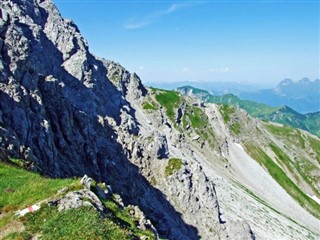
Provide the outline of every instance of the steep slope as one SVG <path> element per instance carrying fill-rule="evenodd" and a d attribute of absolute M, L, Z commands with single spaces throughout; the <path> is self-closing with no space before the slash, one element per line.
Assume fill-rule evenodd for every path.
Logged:
<path fill-rule="evenodd" d="M 51 177 L 81 176 L 87 174 L 96 180 L 111 184 L 115 192 L 121 195 L 125 204 L 138 205 L 157 229 L 161 237 L 172 239 L 251 239 L 258 238 L 315 239 L 319 237 L 319 220 L 310 214 L 317 216 L 319 211 L 312 199 L 308 201 L 311 207 L 302 208 L 294 194 L 282 188 L 281 183 L 276 181 L 266 167 L 258 163 L 238 143 L 265 146 L 271 149 L 270 142 L 284 150 L 282 138 L 269 132 L 264 124 L 247 116 L 244 112 L 227 107 L 221 108 L 213 104 L 201 104 L 195 99 L 182 96 L 176 92 L 145 88 L 136 74 L 132 74 L 120 65 L 91 55 L 76 26 L 69 20 L 64 20 L 50 0 L 28 0 L 1 2 L 0 41 L 1 50 L 0 103 L 0 157 L 4 160 L 14 157 L 22 160 L 22 165 Z M 314 161 L 320 154 L 313 146 L 318 144 L 318 139 L 312 137 L 305 149 L 300 149 L 294 141 L 291 147 L 297 149 L 294 153 L 305 155 L 307 163 L 313 163 L 315 175 L 319 172 L 319 166 Z M 301 180 L 302 184 L 295 182 L 304 192 L 316 195 L 320 185 Z M 278 162 L 275 156 L 270 154 L 273 162 Z M 270 228 L 274 234 L 270 237 Z"/>
<path fill-rule="evenodd" d="M 189 183 L 184 185 L 184 192 L 180 194 L 184 199 L 205 198 L 190 206 L 180 201 L 181 206 L 188 207 L 197 219 L 207 220 L 215 232 L 209 232 L 207 228 L 201 229 L 195 221 L 186 221 L 172 204 L 174 200 L 165 197 L 169 193 L 165 186 L 155 188 L 146 179 L 153 170 L 160 173 L 165 169 L 169 155 L 166 136 L 158 130 L 150 132 L 148 136 L 144 135 L 136 116 L 138 109 L 131 108 L 133 103 L 148 94 L 137 76 L 112 63 L 97 59 L 89 53 L 87 44 L 72 21 L 63 19 L 50 0 L 29 0 L 11 1 L 1 1 L 0 42 L 1 52 L 0 99 L 0 113 L 1 159 L 12 157 L 23 159 L 23 164 L 29 168 L 52 177 L 80 176 L 87 174 L 98 181 L 102 180 L 113 186 L 115 192 L 122 194 L 125 203 L 139 205 L 155 225 L 160 235 L 172 239 L 196 239 L 200 236 L 207 238 L 225 238 L 229 235 L 238 235 L 244 238 L 251 238 L 251 231 L 246 223 L 221 224 L 219 216 L 219 206 L 212 180 L 207 178 L 200 165 L 196 163 L 189 167 L 185 167 L 185 176 Z M 171 178 L 171 186 L 177 186 L 181 183 L 179 179 Z"/>
<path fill-rule="evenodd" d="M 317 238 L 301 226 L 309 226 L 313 232 L 318 232 L 319 205 L 304 193 L 298 195 L 281 186 L 282 182 L 275 178 L 271 171 L 263 165 L 259 165 L 253 158 L 259 161 L 260 159 L 251 155 L 250 151 L 243 150 L 247 143 L 253 143 L 259 146 L 267 146 L 275 138 L 277 147 L 283 145 L 280 137 L 270 137 L 264 124 L 248 117 L 246 113 L 233 108 L 200 103 L 197 99 L 185 98 L 174 92 L 152 89 L 151 98 L 141 104 L 143 106 L 154 106 L 151 108 L 147 107 L 146 111 L 153 115 L 158 114 L 158 110 L 167 112 L 168 117 L 163 132 L 168 131 L 167 136 L 177 131 L 181 134 L 179 141 L 175 140 L 168 146 L 171 146 L 170 152 L 174 152 L 175 157 L 183 159 L 188 156 L 199 162 L 208 176 L 214 179 L 215 184 L 222 208 L 222 220 L 241 219 L 247 219 L 257 237 L 263 239 L 294 239 Z M 310 136 L 310 145 L 303 150 L 293 146 L 299 146 L 298 139 L 293 136 L 294 141 L 292 148 L 297 148 L 292 152 L 300 162 L 300 157 L 309 156 L 305 163 L 313 165 L 313 174 L 319 175 L 319 165 L 315 161 L 316 146 L 320 143 L 318 139 Z M 306 200 L 306 205 L 311 207 L 303 210 L 297 201 L 301 196 Z M 162 119 L 161 115 L 157 117 L 152 117 L 153 121 L 147 120 L 145 124 L 160 127 L 155 119 Z M 298 185 L 312 196 L 313 193 L 309 184 L 303 188 L 304 182 Z M 312 182 L 319 190 L 318 179 Z M 271 228 L 274 233 L 271 237 L 267 235 Z M 272 155 L 272 162 L 278 162 L 277 158 Z M 312 217 L 307 209 L 318 218 Z M 286 179 L 287 173 L 281 175 Z M 302 201 L 300 205 L 305 205 Z M 304 172 L 305 176 L 309 174 Z"/>
<path fill-rule="evenodd" d="M 14 160 L 9 164 L 0 163 L 0 211 L 0 239 L 31 239 L 35 238 L 48 239 L 133 239 L 143 238 L 147 240 L 157 239 L 157 235 L 152 228 L 143 214 L 136 206 L 125 206 L 121 203 L 118 195 L 113 195 L 111 186 L 110 185 L 108 195 L 95 193 L 100 186 L 91 181 L 90 190 L 82 183 L 89 183 L 90 179 L 83 181 L 85 179 L 56 179 L 46 178 L 37 174 L 18 168 L 13 164 L 19 161 Z M 34 209 L 34 212 L 30 211 L 31 205 Z M 16 215 L 20 215 L 19 219 Z"/>
<path fill-rule="evenodd" d="M 224 104 L 228 104 L 239 107 L 247 111 L 251 116 L 259 118 L 268 121 L 276 122 L 284 124 L 298 128 L 308 131 L 313 134 L 320 136 L 320 112 L 301 114 L 295 111 L 288 106 L 278 107 L 273 107 L 262 103 L 258 103 L 253 101 L 247 100 L 243 100 L 236 96 L 232 94 L 228 94 L 220 96 L 215 96 L 211 94 L 207 91 L 188 86 L 177 88 L 182 94 L 187 95 L 193 95 L 203 101 L 210 103 Z"/>

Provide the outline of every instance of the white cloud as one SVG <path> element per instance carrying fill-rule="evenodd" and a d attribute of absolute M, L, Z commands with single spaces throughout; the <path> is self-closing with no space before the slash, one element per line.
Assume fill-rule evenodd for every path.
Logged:
<path fill-rule="evenodd" d="M 125 28 L 128 29 L 128 30 L 141 28 L 150 24 L 150 23 L 146 21 L 142 21 L 142 22 L 129 23 L 125 25 Z"/>
<path fill-rule="evenodd" d="M 138 68 L 141 70 L 145 69 L 144 68 L 144 66 L 142 65 Z"/>
<path fill-rule="evenodd" d="M 229 72 L 230 68 L 229 70 L 229 67 L 222 67 L 220 70 L 221 73 L 225 73 Z"/>
<path fill-rule="evenodd" d="M 210 67 L 209 72 L 213 73 L 215 72 L 222 73 L 226 73 L 230 71 L 230 68 L 228 67 L 222 67 L 220 68 L 211 68 Z"/>
<path fill-rule="evenodd" d="M 187 72 L 189 69 L 190 68 L 184 67 L 182 70 L 182 72 Z"/>
<path fill-rule="evenodd" d="M 158 21 L 163 17 L 165 16 L 173 13 L 180 9 L 190 7 L 203 2 L 197 2 L 195 3 L 183 3 L 173 4 L 166 9 L 164 10 L 151 13 L 138 20 L 130 20 L 126 25 L 125 23 L 124 28 L 129 30 L 141 28 L 152 24 Z"/>

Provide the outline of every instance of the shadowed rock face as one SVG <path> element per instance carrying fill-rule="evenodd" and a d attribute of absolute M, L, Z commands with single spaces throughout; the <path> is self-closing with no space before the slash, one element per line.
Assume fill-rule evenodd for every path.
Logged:
<path fill-rule="evenodd" d="M 71 21 L 62 19 L 53 4 L 48 1 L 43 1 L 38 5 L 28 1 L 21 1 L 15 4 L 10 1 L 2 3 L 1 13 L 3 20 L 1 39 L 2 44 L 1 95 L 1 110 L 2 114 L 3 134 L 2 148 L 9 152 L 11 156 L 22 158 L 33 161 L 37 169 L 51 176 L 68 176 L 87 173 L 97 178 L 101 177 L 99 164 L 101 164 L 103 158 L 111 157 L 116 150 L 112 145 L 112 137 L 114 133 L 109 126 L 98 121 L 100 115 L 103 119 L 107 116 L 113 118 L 119 125 L 121 120 L 119 117 L 122 106 L 127 104 L 122 95 L 107 79 L 105 67 L 88 52 L 88 47 L 75 26 Z"/>
<path fill-rule="evenodd" d="M 152 170 L 152 159 L 168 158 L 169 150 L 166 136 L 156 130 L 153 135 L 154 145 L 148 145 L 146 139 L 141 134 L 141 125 L 136 117 L 136 111 L 131 102 L 137 101 L 148 94 L 137 75 L 131 74 L 119 65 L 105 60 L 100 60 L 91 55 L 86 42 L 73 22 L 62 18 L 50 0 L 5 0 L 0 3 L 0 51 L 0 158 L 12 157 L 22 159 L 35 170 L 52 177 L 61 177 L 89 175 L 98 181 L 102 180 L 112 185 L 113 189 L 123 195 L 124 201 L 138 205 L 153 222 L 161 236 L 177 239 L 198 239 L 201 235 L 205 238 L 226 238 L 236 233 L 245 240 L 254 237 L 247 223 L 236 224 L 220 227 L 219 207 L 213 183 L 208 180 L 200 167 L 187 168 L 188 185 L 181 183 L 182 199 L 179 204 L 185 212 L 189 211 L 205 221 L 210 214 L 210 225 L 217 230 L 212 236 L 207 232 L 198 232 L 198 227 L 186 223 L 183 216 L 175 210 L 164 194 L 173 194 L 180 191 L 175 184 L 182 181 L 177 178 L 170 179 L 171 188 L 156 189 L 145 179 L 148 175 L 144 169 Z M 197 205 L 192 205 L 191 195 L 200 196 L 206 201 L 196 200 Z M 138 137 L 142 142 L 135 141 Z M 114 79 L 108 78 L 116 75 Z"/>

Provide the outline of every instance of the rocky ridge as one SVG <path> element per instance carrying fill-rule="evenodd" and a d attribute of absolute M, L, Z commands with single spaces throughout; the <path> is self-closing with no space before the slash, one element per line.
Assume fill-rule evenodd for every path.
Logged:
<path fill-rule="evenodd" d="M 157 95 L 162 92 L 144 88 L 137 74 L 131 74 L 119 64 L 93 56 L 75 24 L 70 20 L 63 19 L 50 0 L 6 0 L 1 3 L 0 24 L 1 73 L 0 78 L 0 156 L 4 161 L 8 157 L 23 159 L 25 165 L 34 170 L 53 177 L 82 176 L 86 174 L 98 181 L 103 181 L 111 185 L 116 193 L 120 193 L 125 204 L 137 205 L 156 228 L 160 236 L 172 239 L 253 239 L 257 237 L 267 240 L 270 229 L 276 229 L 276 237 L 285 237 L 293 240 L 287 229 L 295 229 L 295 237 L 302 239 L 306 236 L 316 237 L 318 233 L 316 227 L 317 221 L 292 200 L 284 190 L 280 194 L 283 201 L 288 200 L 308 221 L 304 227 L 273 211 L 256 200 L 236 184 L 240 182 L 254 190 L 258 186 L 250 184 L 250 175 L 243 179 L 238 168 L 226 170 L 226 166 L 234 167 L 229 162 L 239 157 L 236 144 L 238 140 L 230 133 L 215 105 L 205 106 L 192 99 L 183 100 L 174 110 L 175 119 L 170 118 L 166 108 L 157 101 Z M 191 125 L 197 122 L 192 117 L 196 111 L 201 111 L 201 119 L 206 121 L 208 132 L 212 128 L 212 134 L 204 135 L 205 130 Z M 172 158 L 180 160 L 181 165 L 169 175 L 165 172 Z M 259 121 L 246 118 L 253 124 L 264 130 Z M 187 115 L 194 120 L 184 126 L 183 121 Z M 290 215 L 301 224 L 305 223 L 294 214 Z M 274 198 L 267 197 L 274 207 L 277 203 Z M 252 162 L 245 153 L 240 151 L 246 161 Z M 271 181 L 269 175 L 270 189 L 278 185 Z M 255 214 L 256 209 L 264 209 L 265 213 Z M 157 110 L 147 109 L 145 103 Z M 268 223 L 261 222 L 267 215 Z M 284 206 L 280 211 L 289 212 Z M 255 207 L 247 207 L 247 201 Z M 246 206 L 243 210 L 241 204 Z M 262 168 L 256 167 L 262 172 Z"/>
<path fill-rule="evenodd" d="M 201 233 L 194 226 L 186 224 L 163 194 L 162 192 L 152 186 L 139 171 L 150 164 L 150 158 L 158 159 L 168 157 L 164 135 L 158 132 L 154 146 L 150 147 L 155 153 L 141 155 L 142 151 L 147 152 L 135 139 L 141 137 L 139 124 L 135 116 L 135 111 L 128 100 L 142 98 L 147 92 L 136 75 L 123 71 L 117 82 L 110 80 L 107 75 L 113 66 L 94 57 L 88 50 L 87 44 L 72 21 L 63 19 L 51 1 L 22 1 L 2 1 L 1 6 L 1 73 L 0 102 L 1 116 L 1 156 L 3 160 L 8 156 L 23 159 L 30 168 L 53 177 L 62 177 L 87 174 L 97 180 L 102 180 L 114 186 L 115 191 L 123 193 L 124 200 L 139 205 L 155 224 L 160 234 L 173 239 L 196 239 Z M 214 190 L 211 186 L 204 194 L 211 197 L 214 222 L 219 226 L 219 210 Z M 198 176 L 190 171 L 189 176 Z M 216 236 L 224 234 L 223 229 Z M 138 159 L 142 163 L 134 165 Z M 204 172 L 198 171 L 201 177 Z"/>

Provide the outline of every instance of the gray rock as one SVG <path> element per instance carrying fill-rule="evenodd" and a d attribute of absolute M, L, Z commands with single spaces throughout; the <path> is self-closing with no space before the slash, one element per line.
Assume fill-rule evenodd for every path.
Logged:
<path fill-rule="evenodd" d="M 244 221 L 230 221 L 225 224 L 226 226 L 226 231 L 221 231 L 221 239 L 244 240 L 245 239 L 255 239 L 255 236 L 250 227 L 248 223 Z"/>
<path fill-rule="evenodd" d="M 147 219 L 145 215 L 140 209 L 138 206 L 133 206 L 131 205 L 127 207 L 131 209 L 130 212 L 130 214 L 137 219 L 138 219 L 139 224 L 139 228 L 142 230 L 146 230 L 148 229 L 152 231 L 157 239 L 159 238 L 158 232 L 149 219 Z"/>
<path fill-rule="evenodd" d="M 157 131 L 156 130 L 153 134 L 153 141 L 149 143 L 148 147 L 147 148 L 149 156 L 160 159 L 167 158 L 168 158 L 169 154 L 169 150 L 167 141 L 166 136 Z"/>
<path fill-rule="evenodd" d="M 81 184 L 85 186 L 86 189 L 91 190 L 91 184 L 93 180 L 86 175 L 84 175 L 82 179 L 80 181 Z"/>
<path fill-rule="evenodd" d="M 122 208 L 124 208 L 124 204 L 122 199 L 120 195 L 118 194 L 114 194 L 113 197 L 114 197 L 114 201 Z"/>
<path fill-rule="evenodd" d="M 59 211 L 65 211 L 63 210 L 73 209 L 85 206 L 89 206 L 95 208 L 102 216 L 105 210 L 105 209 L 102 203 L 99 199 L 93 192 L 86 189 L 81 190 L 67 193 L 63 198 L 53 200 L 48 202 L 48 205 L 52 205 L 57 206 Z"/>
<path fill-rule="evenodd" d="M 112 185 L 114 192 L 120 192 L 125 201 L 130 201 L 141 208 L 147 215 L 162 236 L 172 239 L 199 239 L 198 232 L 207 237 L 205 220 L 214 224 L 219 221 L 218 202 L 213 183 L 206 181 L 205 174 L 196 167 L 186 169 L 186 173 L 174 175 L 168 188 L 162 182 L 157 190 L 145 179 L 153 172 L 162 171 L 161 166 L 155 164 L 156 160 L 170 157 L 170 138 L 160 130 L 166 119 L 164 115 L 151 119 L 153 127 L 158 126 L 159 130 L 142 128 L 144 122 L 137 120 L 141 101 L 148 93 L 138 76 L 130 73 L 118 64 L 97 58 L 90 53 L 86 42 L 73 22 L 62 18 L 51 0 L 7 0 L 1 2 L 0 43 L 1 47 L 0 84 L 0 156 L 4 159 L 10 157 L 30 160 L 33 169 L 52 177 L 90 176 L 98 182 L 102 181 Z M 104 211 L 102 204 L 95 194 L 90 191 L 91 180 L 87 177 L 82 180 L 87 189 L 70 193 L 55 202 L 60 210 L 85 206 L 94 206 L 100 213 Z M 196 226 L 186 224 L 184 218 L 189 219 L 193 217 L 193 213 L 198 222 Z M 148 220 L 141 220 L 141 227 L 150 227 Z M 146 138 L 145 132 L 151 133 L 151 141 Z M 183 216 L 176 210 L 177 206 L 184 211 Z M 165 195 L 170 195 L 174 201 L 169 202 Z M 174 134 L 176 130 L 171 126 L 170 135 Z M 177 147 L 181 139 L 177 137 Z M 201 215 L 210 217 L 201 219 Z M 108 194 L 113 192 L 108 188 Z M 123 205 L 123 200 L 118 203 Z M 174 202 L 178 203 L 173 207 Z"/>

